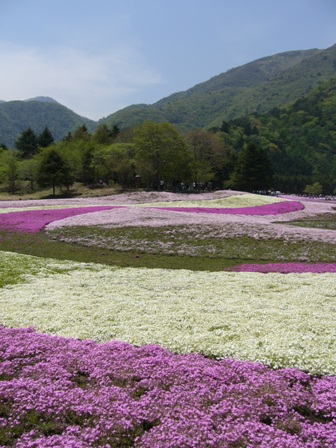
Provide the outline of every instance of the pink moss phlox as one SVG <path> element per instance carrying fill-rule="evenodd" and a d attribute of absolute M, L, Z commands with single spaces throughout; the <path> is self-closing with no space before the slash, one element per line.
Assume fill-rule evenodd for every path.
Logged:
<path fill-rule="evenodd" d="M 336 447 L 336 377 L 313 377 L 296 369 L 273 370 L 260 364 L 227 359 L 220 361 L 208 359 L 196 354 L 186 355 L 175 355 L 157 346 L 151 345 L 137 348 L 125 343 L 114 341 L 104 344 L 36 334 L 32 329 L 7 329 L 0 326 L 0 426 L 3 434 L 13 439 L 16 448 L 69 447 L 103 447 L 132 446 L 140 448 L 214 447 L 244 446 L 270 448 Z"/>
<path fill-rule="evenodd" d="M 286 201 L 282 202 L 252 207 L 232 208 L 216 208 L 196 207 L 192 208 L 186 207 L 163 207 L 159 209 L 170 211 L 183 212 L 198 213 L 221 214 L 248 215 L 254 215 L 261 216 L 283 214 L 301 210 L 305 207 L 299 202 L 295 201 Z"/>
<path fill-rule="evenodd" d="M 57 209 L 29 210 L 2 214 L 0 214 L 0 229 L 18 232 L 36 233 L 43 229 L 48 224 L 54 221 L 63 219 L 68 217 L 90 213 L 118 208 L 117 206 L 91 206 L 89 207 Z"/>
<path fill-rule="evenodd" d="M 237 272 L 248 272 L 271 273 L 281 273 L 285 274 L 290 273 L 336 273 L 336 263 L 276 263 L 272 264 L 244 264 L 228 269 Z"/>

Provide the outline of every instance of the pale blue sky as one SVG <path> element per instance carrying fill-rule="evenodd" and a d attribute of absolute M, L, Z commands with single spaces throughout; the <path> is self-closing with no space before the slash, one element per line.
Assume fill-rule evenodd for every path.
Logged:
<path fill-rule="evenodd" d="M 0 0 L 0 100 L 26 99 L 37 96 L 50 96 L 81 115 L 94 119 L 99 119 L 131 104 L 144 103 L 151 104 L 173 93 L 187 89 L 216 75 L 259 58 L 286 51 L 316 48 L 325 49 L 336 43 L 336 0 L 106 0 Z"/>

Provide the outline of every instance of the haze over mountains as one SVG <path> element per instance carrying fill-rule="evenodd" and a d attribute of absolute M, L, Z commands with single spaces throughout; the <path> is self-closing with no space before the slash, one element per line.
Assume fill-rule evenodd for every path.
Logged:
<path fill-rule="evenodd" d="M 81 125 L 85 124 L 89 132 L 93 132 L 101 123 L 111 127 L 116 124 L 121 128 L 131 127 L 148 119 L 157 122 L 170 122 L 184 132 L 197 128 L 208 128 L 220 126 L 223 120 L 228 121 L 254 112 L 265 113 L 281 105 L 289 104 L 311 92 L 315 87 L 323 84 L 336 76 L 336 44 L 325 50 L 316 49 L 286 52 L 259 59 L 216 76 L 183 92 L 175 93 L 151 105 L 142 104 L 132 105 L 103 118 L 97 122 L 81 116 L 49 97 L 38 97 L 23 101 L 0 101 L 0 143 L 13 149 L 16 140 L 22 131 L 30 127 L 39 135 L 47 125 L 57 142 Z"/>

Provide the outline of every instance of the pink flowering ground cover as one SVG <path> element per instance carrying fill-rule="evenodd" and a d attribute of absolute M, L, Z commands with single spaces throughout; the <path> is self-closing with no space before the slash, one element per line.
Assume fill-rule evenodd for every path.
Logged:
<path fill-rule="evenodd" d="M 244 264 L 230 268 L 229 270 L 240 272 L 249 272 L 272 273 L 281 273 L 285 274 L 290 273 L 336 273 L 336 263 L 272 263 L 270 264 Z"/>
<path fill-rule="evenodd" d="M 111 206 L 92 206 L 92 207 L 53 209 L 31 210 L 22 211 L 0 214 L 0 230 L 8 230 L 17 232 L 36 233 L 43 229 L 49 223 L 69 217 L 111 209 Z"/>
<path fill-rule="evenodd" d="M 0 446 L 10 446 L 18 448 L 53 448 L 66 447 L 79 448 L 108 447 L 169 448 L 252 447 L 275 448 L 331 448 L 336 446 L 336 377 L 314 377 L 295 369 L 273 370 L 260 364 L 227 359 L 220 361 L 205 358 L 199 355 L 175 355 L 155 345 L 136 347 L 117 341 L 102 344 L 38 334 L 32 329 L 7 329 L 0 326 Z"/>
<path fill-rule="evenodd" d="M 193 208 L 183 207 L 162 207 L 164 210 L 180 212 L 200 213 L 223 214 L 248 215 L 264 216 L 271 215 L 283 214 L 298 211 L 303 209 L 304 207 L 300 202 L 296 201 L 285 201 L 282 202 L 252 207 L 230 208 L 213 208 L 197 207 Z"/>

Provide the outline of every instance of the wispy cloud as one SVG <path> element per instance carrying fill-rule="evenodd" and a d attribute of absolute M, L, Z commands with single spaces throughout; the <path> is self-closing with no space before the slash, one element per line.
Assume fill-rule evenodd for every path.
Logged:
<path fill-rule="evenodd" d="M 0 99 L 6 100 L 25 99 L 41 95 L 50 96 L 80 114 L 89 118 L 98 119 L 128 105 L 130 96 L 141 90 L 162 82 L 161 76 L 153 69 L 146 67 L 145 61 L 136 49 L 129 46 L 121 46 L 113 48 L 108 53 L 92 52 L 69 47 L 59 47 L 43 52 L 33 47 L 26 47 L 9 44 L 0 44 L 0 58 L 5 69 L 1 74 Z"/>

